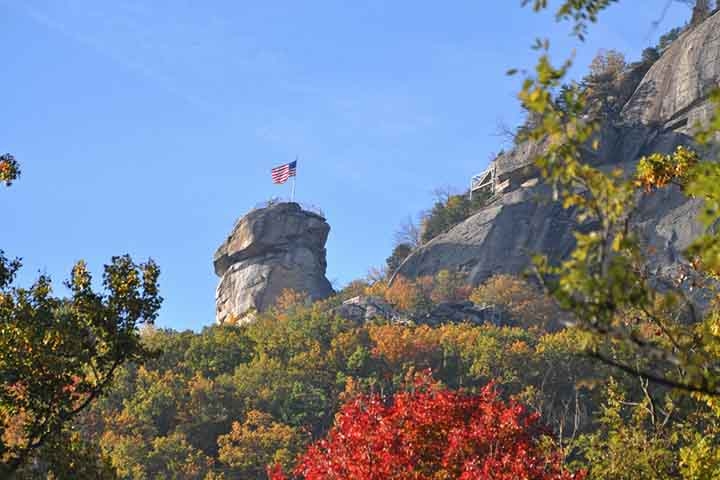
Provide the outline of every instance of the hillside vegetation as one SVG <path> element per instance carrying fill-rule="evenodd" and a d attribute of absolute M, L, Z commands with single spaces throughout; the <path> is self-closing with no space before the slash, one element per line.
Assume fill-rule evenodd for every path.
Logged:
<path fill-rule="evenodd" d="M 425 374 L 441 387 L 481 396 L 490 382 L 505 401 L 517 401 L 549 429 L 536 432 L 545 452 L 556 451 L 569 470 L 586 468 L 588 464 L 627 475 L 589 478 L 677 478 L 682 457 L 701 454 L 717 423 L 712 413 L 702 402 L 691 402 L 646 382 L 641 376 L 623 373 L 583 355 L 592 335 L 575 328 L 548 333 L 541 319 L 551 317 L 557 306 L 525 281 L 503 275 L 471 291 L 441 275 L 439 279 L 406 280 L 389 289 L 381 284 L 364 284 L 364 293 L 383 295 L 396 307 L 411 311 L 448 299 L 467 298 L 504 305 L 526 324 L 518 328 L 463 324 L 437 326 L 391 324 L 384 322 L 359 325 L 332 315 L 339 298 L 306 306 L 303 296 L 287 292 L 277 307 L 249 326 L 209 326 L 199 333 L 145 328 L 141 336 L 143 346 L 156 354 L 142 365 L 130 364 L 119 369 L 112 392 L 97 401 L 62 436 L 39 452 L 35 463 L 20 474 L 19 478 L 36 478 L 49 473 L 59 479 L 85 472 L 86 478 L 196 478 L 200 479 L 265 478 L 269 465 L 288 472 L 294 470 L 299 454 L 330 431 L 337 413 L 364 394 L 387 400 L 413 386 Z M 341 292 L 341 298 L 358 292 L 358 283 L 352 292 Z"/>
<path fill-rule="evenodd" d="M 555 66 L 548 55 L 549 45 L 539 41 L 537 69 L 527 73 L 519 97 L 530 118 L 522 133 L 530 140 L 548 142 L 536 164 L 565 207 L 573 209 L 584 227 L 568 260 L 554 265 L 541 255 L 533 258 L 533 277 L 496 276 L 479 286 L 469 286 L 461 274 L 448 271 L 420 278 L 378 276 L 354 282 L 329 299 L 312 303 L 301 293 L 285 290 L 275 305 L 248 324 L 212 325 L 199 332 L 158 329 L 152 325 L 160 306 L 157 266 L 151 261 L 137 264 L 126 256 L 111 258 L 98 289 L 84 263 L 78 262 L 67 281 L 68 297 L 57 297 L 45 275 L 27 289 L 15 285 L 20 262 L 0 256 L 0 473 L 4 479 L 271 479 L 435 480 L 439 479 L 618 480 L 656 479 L 715 480 L 720 478 L 720 240 L 720 163 L 704 159 L 720 134 L 720 89 L 708 95 L 716 111 L 706 124 L 696 126 L 696 145 L 641 158 L 634 172 L 603 171 L 581 161 L 604 117 L 616 111 L 608 91 L 565 82 L 570 62 Z M 629 222 L 644 198 L 672 188 L 700 201 L 702 232 L 682 255 L 688 260 L 664 278 L 656 275 L 651 252 Z M 465 301 L 499 306 L 511 314 L 518 326 L 412 321 L 430 315 L 438 304 Z M 359 296 L 383 300 L 403 315 L 398 320 L 351 321 L 336 314 L 344 300 Z M 557 18 L 571 21 L 579 38 L 611 2 L 606 0 L 571 0 L 558 2 Z M 9 187 L 20 176 L 20 164 L 10 155 L 0 156 L 0 181 Z M 624 72 L 624 61 L 614 54 L 602 57 L 594 68 Z M 709 2 L 696 2 L 695 18 L 709 16 Z M 439 219 L 455 209 L 445 204 L 432 215 Z M 539 11 L 549 6 L 545 0 L 525 1 Z M 463 215 L 475 208 L 458 200 Z"/>
<path fill-rule="evenodd" d="M 603 401 L 603 390 L 578 384 L 582 379 L 602 382 L 610 376 L 609 368 L 577 356 L 582 341 L 573 330 L 549 334 L 538 328 L 504 328 L 463 324 L 432 327 L 381 323 L 359 326 L 333 316 L 325 303 L 307 307 L 301 304 L 285 305 L 248 326 L 212 326 L 199 333 L 146 329 L 141 336 L 146 347 L 162 352 L 158 358 L 123 368 L 111 394 L 97 402 L 76 425 L 84 444 L 95 446 L 103 461 L 122 478 L 226 478 L 263 478 L 266 467 L 276 463 L 291 471 L 296 457 L 313 441 L 325 435 L 342 403 L 362 393 L 388 397 L 411 386 L 416 375 L 428 370 L 434 380 L 450 388 L 478 392 L 492 380 L 504 397 L 521 399 L 534 412 L 543 412 L 542 421 L 553 425 L 554 434 L 547 439 L 560 446 L 589 430 L 593 413 Z M 638 391 L 639 383 L 630 376 L 621 378 L 628 391 Z"/>

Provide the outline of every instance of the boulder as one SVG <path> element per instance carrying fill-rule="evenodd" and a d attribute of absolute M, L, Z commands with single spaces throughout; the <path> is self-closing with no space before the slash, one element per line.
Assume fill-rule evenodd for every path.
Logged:
<path fill-rule="evenodd" d="M 408 314 L 399 312 L 382 298 L 371 296 L 358 296 L 345 301 L 333 310 L 333 314 L 361 325 L 373 321 L 385 321 L 397 324 L 408 324 L 438 326 L 443 324 L 468 322 L 476 325 L 489 324 L 497 326 L 513 326 L 517 324 L 508 312 L 502 306 L 486 304 L 476 304 L 470 301 L 442 302 L 433 306 L 431 310 L 426 312 L 416 312 Z"/>
<path fill-rule="evenodd" d="M 221 278 L 216 292 L 216 319 L 220 324 L 232 317 L 241 321 L 251 321 L 255 312 L 262 312 L 273 306 L 283 290 L 290 289 L 306 294 L 312 301 L 326 298 L 334 292 L 326 276 L 326 253 L 325 244 L 331 227 L 321 215 L 304 210 L 296 203 L 277 203 L 266 207 L 253 210 L 239 220 L 226 240 L 218 249 L 214 256 L 215 273 Z"/>
<path fill-rule="evenodd" d="M 476 325 L 480 325 L 487 324 L 497 326 L 515 326 L 518 324 L 512 317 L 507 310 L 498 305 L 488 304 L 476 304 L 470 301 L 458 301 L 454 302 L 443 302 L 434 306 L 431 311 L 423 315 L 419 315 L 414 318 L 415 323 L 436 326 L 444 324 L 461 323 L 470 323 Z"/>
<path fill-rule="evenodd" d="M 357 296 L 343 302 L 340 306 L 336 307 L 333 311 L 334 314 L 340 317 L 354 322 L 361 325 L 374 320 L 380 320 L 398 322 L 401 316 L 391 305 L 382 298 L 371 296 Z"/>
<path fill-rule="evenodd" d="M 497 273 L 507 273 L 518 274 L 528 267 L 530 256 L 535 252 L 544 252 L 554 260 L 564 258 L 574 247 L 573 231 L 577 226 L 570 211 L 564 210 L 559 203 L 546 201 L 547 185 L 538 185 L 530 188 L 523 188 L 500 196 L 490 205 L 444 234 L 438 236 L 420 248 L 406 259 L 399 269 L 399 274 L 411 278 L 422 276 L 433 276 L 442 270 L 458 271 L 465 274 L 471 283 L 478 284 Z"/>

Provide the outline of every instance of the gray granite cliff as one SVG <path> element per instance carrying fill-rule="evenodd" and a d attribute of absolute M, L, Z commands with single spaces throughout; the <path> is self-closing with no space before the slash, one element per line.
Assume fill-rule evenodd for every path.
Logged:
<path fill-rule="evenodd" d="M 326 255 L 325 244 L 331 227 L 322 216 L 302 209 L 297 203 L 277 203 L 266 207 L 253 210 L 240 219 L 225 242 L 219 247 L 214 256 L 215 273 L 221 278 L 216 293 L 216 319 L 220 324 L 234 317 L 239 322 L 252 321 L 255 312 L 263 312 L 273 305 L 283 290 L 290 289 L 307 294 L 311 300 L 324 299 L 334 292 L 326 276 Z"/>
<path fill-rule="evenodd" d="M 487 206 L 465 221 L 427 243 L 410 255 L 396 273 L 408 277 L 431 275 L 443 269 L 466 272 L 471 283 L 480 283 L 496 273 L 520 273 L 527 269 L 532 253 L 542 253 L 557 261 L 565 258 L 574 246 L 573 230 L 577 227 L 572 214 L 555 202 L 549 201 L 548 189 L 533 166 L 534 158 L 544 149 L 541 143 L 525 143 L 498 157 L 491 165 L 494 195 Z M 648 69 L 628 73 L 628 97 L 618 116 L 604 126 L 599 134 L 600 146 L 597 151 L 587 150 L 585 161 L 602 168 L 622 168 L 631 172 L 640 156 L 655 152 L 670 153 L 679 145 L 692 145 L 691 127 L 709 120 L 712 110 L 708 96 L 712 89 L 720 86 L 720 13 L 716 13 L 708 19 L 687 31 Z M 665 189 L 645 199 L 636 218 L 636 226 L 655 255 L 652 260 L 660 273 L 673 269 L 679 259 L 679 253 L 703 230 L 695 219 L 699 204 L 696 200 L 688 199 L 678 189 Z"/>

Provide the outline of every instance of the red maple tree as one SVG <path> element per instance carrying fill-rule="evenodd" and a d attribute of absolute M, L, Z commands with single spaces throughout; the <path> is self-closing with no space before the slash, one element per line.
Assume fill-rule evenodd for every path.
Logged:
<path fill-rule="evenodd" d="M 293 473 L 294 478 L 308 480 L 476 480 L 582 480 L 585 473 L 572 473 L 563 468 L 561 452 L 540 445 L 548 432 L 540 423 L 538 415 L 527 411 L 520 403 L 502 401 L 491 384 L 475 395 L 437 388 L 425 375 L 416 384 L 414 390 L 396 394 L 390 403 L 375 395 L 361 396 L 345 404 L 338 414 L 334 425 L 326 437 L 313 444 L 300 459 Z M 267 470 L 271 480 L 287 480 L 286 475 L 276 466 Z"/>

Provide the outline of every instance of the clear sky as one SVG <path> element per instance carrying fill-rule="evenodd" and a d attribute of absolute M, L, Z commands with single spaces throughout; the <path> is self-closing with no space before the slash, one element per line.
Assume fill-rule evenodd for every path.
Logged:
<path fill-rule="evenodd" d="M 579 73 L 600 48 L 616 48 L 634 59 L 663 32 L 689 18 L 689 8 L 672 2 L 657 30 L 652 23 L 662 17 L 667 0 L 625 0 L 608 11 L 584 44 L 577 45 L 568 35 L 569 27 L 520 7 L 521 0 L 465 0 L 452 2 L 396 0 L 327 1 L 135 0 L 0 0 L 1 99 L 0 151 L 13 153 L 22 164 L 24 176 L 11 190 L 0 190 L 3 232 L 0 244 L 8 256 L 22 256 L 25 266 L 19 281 L 27 283 L 40 272 L 50 274 L 59 285 L 77 259 L 85 258 L 96 273 L 114 254 L 131 253 L 137 260 L 152 256 L 160 265 L 162 294 L 166 298 L 159 320 L 160 326 L 197 329 L 214 321 L 214 295 L 217 279 L 212 270 L 212 255 L 239 216 L 263 200 L 290 192 L 270 182 L 269 168 L 298 156 L 297 200 L 322 207 L 332 228 L 328 244 L 328 277 L 339 287 L 384 262 L 392 247 L 394 232 L 403 219 L 431 206 L 433 188 L 448 186 L 462 188 L 504 144 L 496 125 L 518 123 L 517 81 L 504 76 L 508 68 L 532 66 L 536 54 L 528 48 L 537 36 L 552 38 L 559 58 L 576 47 Z"/>

